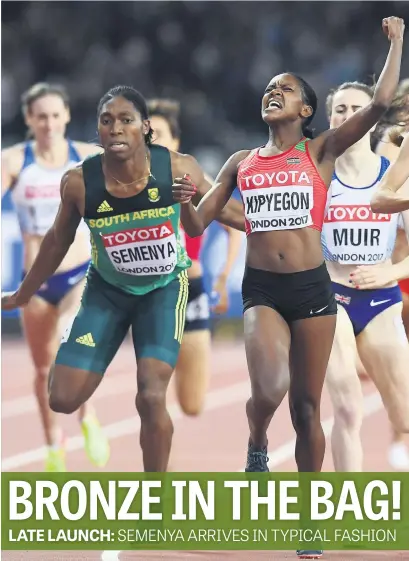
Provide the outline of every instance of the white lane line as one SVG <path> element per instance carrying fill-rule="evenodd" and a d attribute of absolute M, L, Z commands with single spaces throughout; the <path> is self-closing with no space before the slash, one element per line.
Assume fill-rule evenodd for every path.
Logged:
<path fill-rule="evenodd" d="M 96 392 L 92 398 L 93 402 L 103 398 L 125 394 L 129 395 L 129 391 L 136 392 L 136 383 L 134 378 L 130 376 L 126 369 L 121 367 L 116 369 L 122 373 L 118 373 L 113 376 L 108 375 Z M 10 399 L 3 399 L 1 405 L 1 420 L 11 419 L 31 413 L 38 414 L 38 405 L 33 393 Z M 234 348 L 230 351 L 221 351 L 216 348 L 216 355 L 213 359 L 218 369 L 214 375 L 218 377 L 230 373 L 232 366 L 232 361 L 238 365 L 242 365 L 243 358 L 241 349 Z M 127 354 L 123 360 L 128 360 Z M 171 383 L 175 383 L 173 379 Z"/>
<path fill-rule="evenodd" d="M 214 390 L 208 394 L 205 406 L 205 412 L 209 411 L 242 401 L 250 395 L 250 383 L 247 381 L 232 385 L 222 389 Z M 46 446 L 37 448 L 2 459 L 2 471 L 18 469 L 33 463 L 43 461 L 46 451 Z M 112 440 L 124 436 L 132 434 L 137 434 L 140 428 L 140 420 L 135 412 L 135 416 L 104 426 L 103 429 L 108 438 Z M 69 453 L 83 448 L 83 436 L 78 435 L 68 438 L 66 442 L 66 449 Z M 184 415 L 181 411 L 178 404 L 173 404 L 169 406 L 169 413 L 174 421 L 182 418 Z"/>
<path fill-rule="evenodd" d="M 119 561 L 119 555 L 121 552 L 122 551 L 105 550 L 107 551 L 103 551 L 101 557 L 101 561 Z"/>
<path fill-rule="evenodd" d="M 293 438 L 284 444 L 278 447 L 274 452 L 268 453 L 269 459 L 269 467 L 274 468 L 294 457 L 296 440 Z M 376 413 L 382 409 L 383 405 L 382 401 L 378 393 L 372 393 L 364 397 L 363 407 L 364 411 L 363 416 L 366 418 Z M 119 555 L 122 551 L 111 551 L 107 550 L 102 552 L 101 561 L 120 561 Z M 322 423 L 324 433 L 326 437 L 330 436 L 334 420 L 332 416 Z M 245 470 L 243 469 L 237 471 L 243 472 Z"/>
<path fill-rule="evenodd" d="M 132 377 L 127 374 L 121 375 L 105 379 L 103 384 L 99 387 L 93 399 L 98 400 L 105 397 L 117 396 L 123 393 L 129 393 L 129 391 L 136 391 L 136 384 Z M 37 414 L 38 410 L 38 406 L 35 397 L 31 395 L 24 396 L 8 400 L 2 401 L 1 416 L 2 420 L 18 417 L 29 413 L 33 413 Z"/>

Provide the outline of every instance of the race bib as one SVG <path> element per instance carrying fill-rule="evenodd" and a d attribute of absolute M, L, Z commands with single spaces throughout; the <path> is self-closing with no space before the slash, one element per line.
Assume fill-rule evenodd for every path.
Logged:
<path fill-rule="evenodd" d="M 59 182 L 45 185 L 27 185 L 24 192 L 25 198 L 25 204 L 21 212 L 26 215 L 23 220 L 27 223 L 29 232 L 40 235 L 44 235 L 52 225 L 58 212 L 61 200 Z"/>
<path fill-rule="evenodd" d="M 38 201 L 26 204 L 17 208 L 17 213 L 22 229 L 36 235 L 45 235 L 52 225 L 53 224 L 58 212 L 60 204 L 60 200 L 50 201 L 51 200 L 46 200 L 39 205 Z"/>
<path fill-rule="evenodd" d="M 242 193 L 246 218 L 250 224 L 251 232 L 294 229 L 307 227 L 312 225 L 311 211 L 314 205 L 312 185 L 308 186 L 294 186 L 289 186 L 243 190 Z"/>
<path fill-rule="evenodd" d="M 175 268 L 177 261 L 177 240 L 171 222 L 169 221 L 164 224 L 142 228 L 136 228 L 110 234 L 102 235 L 103 244 L 113 266 L 118 272 L 131 275 L 158 275 L 171 273 Z"/>
<path fill-rule="evenodd" d="M 391 224 L 391 214 L 374 214 L 369 205 L 333 205 L 329 207 L 324 226 L 325 239 L 326 245 L 332 256 L 333 260 L 343 264 L 374 264 L 385 261 L 388 256 L 388 246 Z"/>

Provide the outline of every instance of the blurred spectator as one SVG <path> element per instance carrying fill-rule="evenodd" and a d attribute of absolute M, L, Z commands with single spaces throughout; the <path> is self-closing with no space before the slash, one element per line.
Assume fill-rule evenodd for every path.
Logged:
<path fill-rule="evenodd" d="M 3 147 L 23 138 L 24 127 L 19 104 L 21 94 L 35 81 L 61 81 L 70 92 L 72 111 L 71 135 L 83 140 L 93 140 L 96 135 L 96 105 L 105 90 L 117 83 L 128 83 L 138 88 L 147 97 L 173 96 L 182 102 L 183 151 L 206 155 L 205 160 L 213 173 L 219 163 L 236 150 L 264 142 L 266 129 L 260 118 L 260 101 L 264 87 L 273 75 L 286 70 L 298 72 L 312 84 L 321 102 L 314 126 L 319 131 L 327 126 L 323 103 L 329 89 L 346 80 L 371 80 L 371 76 L 378 75 L 388 47 L 387 39 L 382 40 L 381 19 L 386 16 L 397 15 L 409 21 L 409 6 L 400 2 L 240 2 L 59 2 L 12 2 L 2 2 L 2 123 Z M 403 59 L 402 77 L 409 75 L 409 59 Z"/>

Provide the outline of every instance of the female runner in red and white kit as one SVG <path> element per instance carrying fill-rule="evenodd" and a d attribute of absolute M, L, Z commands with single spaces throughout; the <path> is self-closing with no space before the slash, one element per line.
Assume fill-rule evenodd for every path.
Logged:
<path fill-rule="evenodd" d="M 199 260 L 203 236 L 193 238 L 185 234 L 185 243 L 187 252 L 192 261 L 192 265 L 188 271 L 189 283 L 189 293 L 184 334 L 175 373 L 176 390 L 179 403 L 184 413 L 188 415 L 198 415 L 203 407 L 209 378 L 210 362 L 210 347 L 211 339 L 209 322 L 210 316 L 209 299 L 204 287 L 202 266 Z M 173 100 L 165 99 L 153 99 L 147 102 L 151 126 L 154 132 L 152 141 L 175 151 L 179 151 L 180 142 L 179 103 Z M 214 285 L 213 289 L 219 296 L 218 302 L 214 308 L 214 312 L 222 314 L 226 312 L 228 308 L 227 280 L 230 272 L 240 251 L 243 238 L 242 232 L 226 226 L 222 225 L 228 236 L 228 244 L 226 262 Z M 206 179 L 212 184 L 212 179 Z"/>
<path fill-rule="evenodd" d="M 189 201 L 196 190 L 188 178 L 177 178 L 174 185 L 174 198 L 182 203 L 182 223 L 190 236 L 200 235 L 229 198 L 237 182 L 244 201 L 248 237 L 247 266 L 243 282 L 244 315 L 246 347 L 252 384 L 252 397 L 247 406 L 250 430 L 248 467 L 267 468 L 266 447 L 266 430 L 274 412 L 289 388 L 292 418 L 297 432 L 296 458 L 300 471 L 320 470 L 325 446 L 319 416 L 319 402 L 336 323 L 336 303 L 323 259 L 320 234 L 327 201 L 327 187 L 331 182 L 336 158 L 359 140 L 374 126 L 391 102 L 398 82 L 402 49 L 404 25 L 400 18 L 389 18 L 383 21 L 383 27 L 391 42 L 390 51 L 373 97 L 369 104 L 353 114 L 338 128 L 329 130 L 312 140 L 305 139 L 306 129 L 316 110 L 317 100 L 310 86 L 294 74 L 282 74 L 272 79 L 263 96 L 262 115 L 270 130 L 268 145 L 252 150 L 243 150 L 232 156 L 219 173 L 215 185 L 195 209 Z"/>
<path fill-rule="evenodd" d="M 399 17 L 383 19 L 382 26 L 391 43 L 389 53 L 372 100 L 369 104 L 349 117 L 339 128 L 326 131 L 313 140 L 307 140 L 308 126 L 316 112 L 317 98 L 311 87 L 300 77 L 287 73 L 274 77 L 267 86 L 262 99 L 262 117 L 269 127 L 269 140 L 265 146 L 236 153 L 226 163 L 220 172 L 211 191 L 204 196 L 196 210 L 190 200 L 197 190 L 188 177 L 176 178 L 173 187 L 174 199 L 181 203 L 181 220 L 187 233 L 192 236 L 200 235 L 226 204 L 237 184 L 243 199 L 248 238 L 246 265 L 242 289 L 244 308 L 244 337 L 252 391 L 247 407 L 250 434 L 246 471 L 268 471 L 267 432 L 272 417 L 288 391 L 292 421 L 297 435 L 295 455 L 299 471 L 321 471 L 325 449 L 325 440 L 320 417 L 321 394 L 335 333 L 337 306 L 323 256 L 321 244 L 321 230 L 327 202 L 327 190 L 333 175 L 336 159 L 366 134 L 376 123 L 392 101 L 399 79 L 403 43 L 404 23 Z M 299 557 L 318 558 L 323 552 L 300 550 Z"/>
<path fill-rule="evenodd" d="M 12 146 L 2 151 L 2 195 L 9 189 L 16 209 L 24 245 L 24 270 L 28 271 L 34 262 L 46 233 L 52 226 L 60 205 L 60 181 L 65 172 L 87 156 L 96 153 L 100 150 L 97 146 L 65 138 L 66 127 L 70 119 L 68 95 L 62 86 L 39 83 L 32 86 L 22 97 L 23 113 L 32 139 Z M 50 410 L 48 402 L 48 378 L 51 366 L 57 353 L 62 331 L 65 325 L 78 309 L 90 260 L 90 249 L 89 236 L 84 229 L 79 228 L 75 241 L 55 274 L 45 283 L 22 311 L 22 321 L 25 337 L 29 346 L 34 366 L 34 391 L 38 405 L 47 447 L 45 471 L 66 471 L 64 439 L 55 414 Z M 85 438 L 85 448 L 90 460 L 99 467 L 105 465 L 109 458 L 109 444 L 90 405 L 86 404 L 79 410 L 82 430 Z"/>
<path fill-rule="evenodd" d="M 407 131 L 409 124 L 409 79 L 403 79 L 399 85 L 394 99 L 391 106 L 378 124 L 374 134 L 373 148 L 377 154 L 385 157 L 391 162 L 395 161 L 399 152 L 399 135 L 395 135 L 394 142 L 391 138 L 394 134 L 395 127 L 401 127 Z M 404 435 L 392 427 L 392 433 L 391 444 L 388 451 L 388 460 L 390 464 L 394 469 L 405 470 L 409 469 L 409 451 L 405 441 Z M 409 245 L 407 236 L 401 220 L 400 219 L 398 232 L 394 251 L 392 257 L 392 262 L 397 263 L 409 256 Z M 402 317 L 408 339 L 409 339 L 409 278 L 399 280 L 399 284 L 402 294 Z"/>
<path fill-rule="evenodd" d="M 397 281 L 409 275 L 409 257 L 398 264 L 392 264 L 391 258 L 397 234 L 399 215 L 377 215 L 370 209 L 370 201 L 389 165 L 389 160 L 376 154 L 371 149 L 370 131 L 337 159 L 331 186 L 331 200 L 322 231 L 323 250 L 339 309 L 335 338 L 328 366 L 326 379 L 334 408 L 334 425 L 332 433 L 332 451 L 336 471 L 361 471 L 363 458 L 360 434 L 363 415 L 363 395 L 356 368 L 357 354 L 379 391 L 392 424 L 397 430 L 409 432 L 409 378 L 406 372 L 409 359 L 409 347 L 402 321 L 402 295 Z M 358 82 L 340 84 L 327 98 L 327 111 L 331 128 L 339 128 L 358 111 L 368 106 L 372 102 L 373 88 Z M 402 217 L 409 233 L 409 212 Z"/>

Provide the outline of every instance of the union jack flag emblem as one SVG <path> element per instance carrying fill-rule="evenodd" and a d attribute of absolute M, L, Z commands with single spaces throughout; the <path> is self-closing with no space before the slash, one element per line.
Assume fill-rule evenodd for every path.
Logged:
<path fill-rule="evenodd" d="M 335 293 L 335 297 L 336 301 L 337 301 L 344 304 L 350 304 L 351 298 L 337 293 Z"/>

